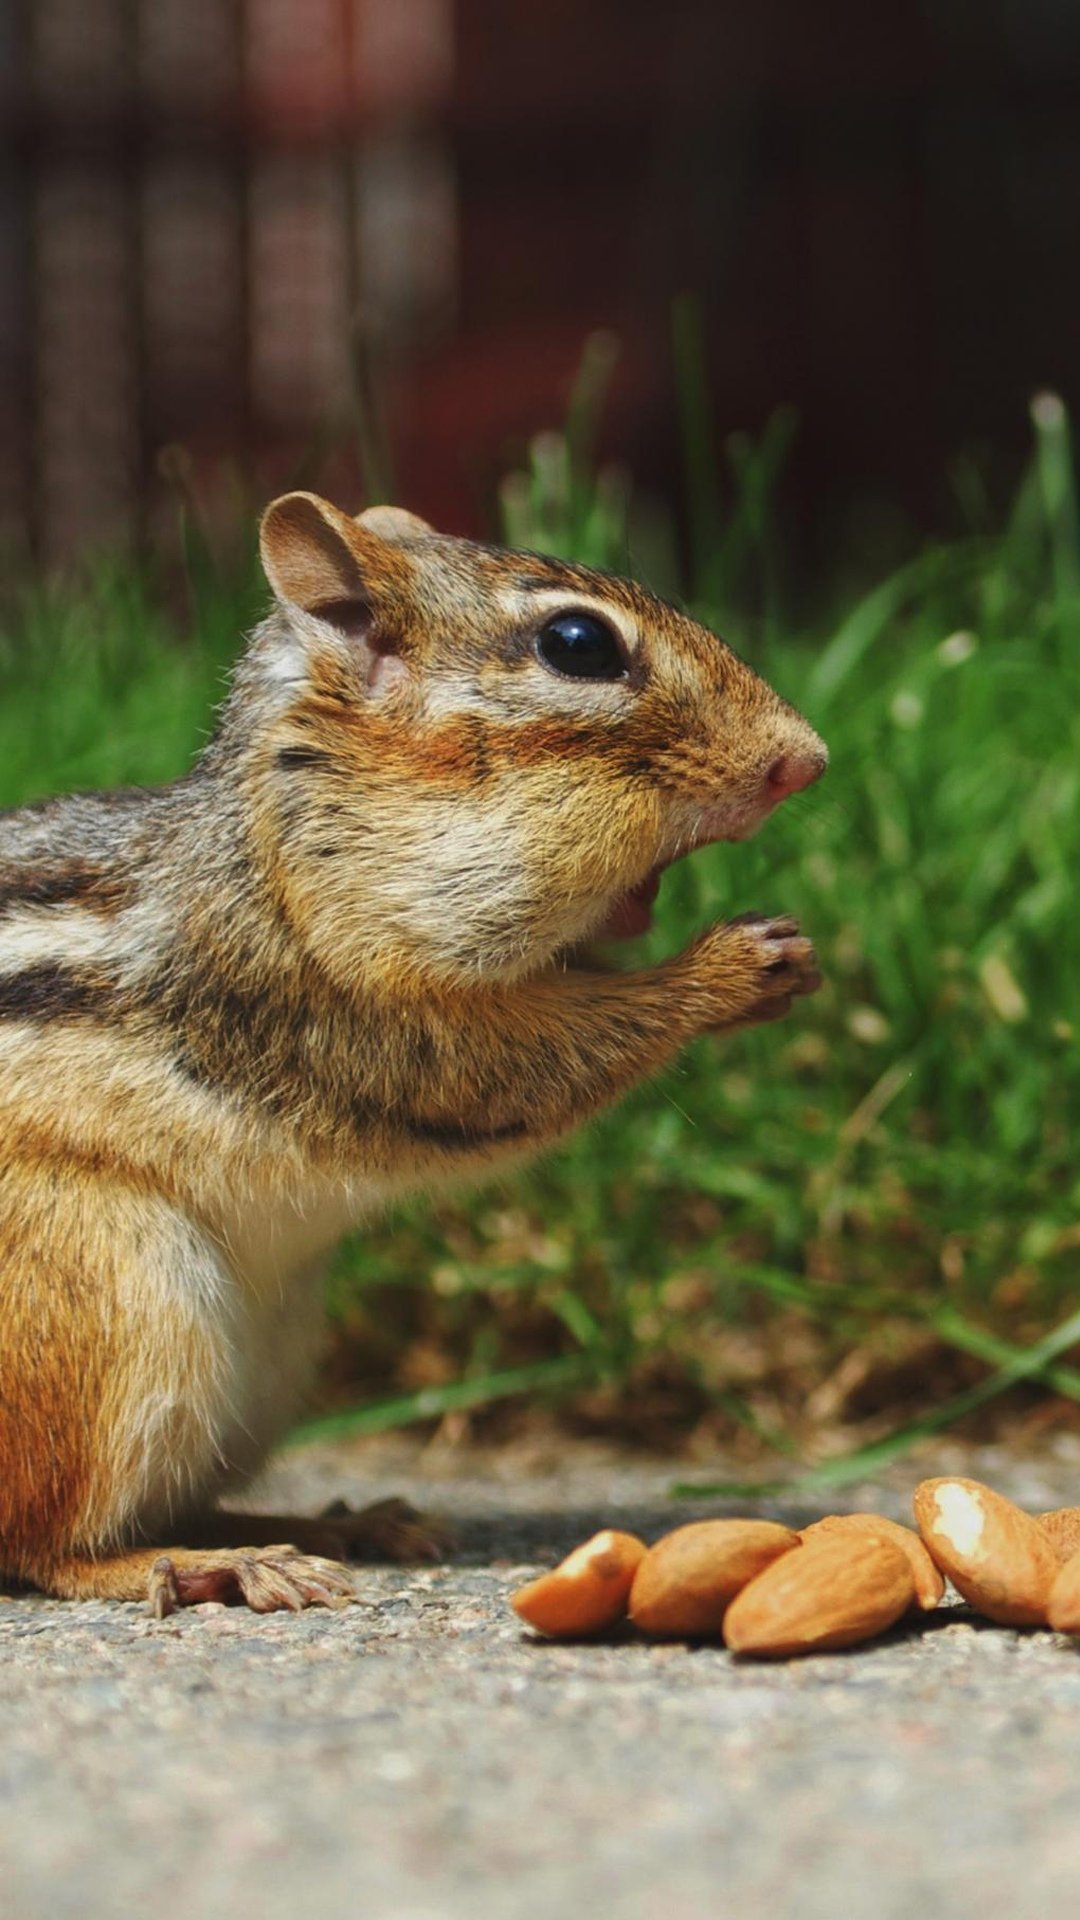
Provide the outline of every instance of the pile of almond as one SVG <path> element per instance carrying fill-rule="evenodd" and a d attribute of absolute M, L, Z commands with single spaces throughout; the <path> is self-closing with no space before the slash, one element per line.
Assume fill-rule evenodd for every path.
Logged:
<path fill-rule="evenodd" d="M 649 1638 L 721 1639 L 736 1654 L 777 1657 L 852 1646 L 887 1630 L 912 1609 L 932 1610 L 944 1599 L 945 1577 L 977 1613 L 1009 1626 L 1045 1626 L 1080 1635 L 1080 1507 L 1062 1508 L 1033 1517 L 977 1480 L 941 1477 L 921 1482 L 913 1496 L 917 1531 L 870 1512 L 828 1516 L 797 1532 L 774 1522 L 749 1519 L 711 1519 L 681 1526 L 648 1548 L 635 1535 L 606 1529 L 576 1549 L 558 1567 L 511 1595 L 511 1605 L 525 1622 L 550 1638 L 577 1638 L 610 1629 L 626 1618 Z"/>

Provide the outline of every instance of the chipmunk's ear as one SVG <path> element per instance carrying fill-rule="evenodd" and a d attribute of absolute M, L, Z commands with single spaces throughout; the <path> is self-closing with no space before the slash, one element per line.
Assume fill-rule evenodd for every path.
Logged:
<path fill-rule="evenodd" d="M 264 571 L 276 598 L 310 613 L 351 602 L 374 607 L 382 591 L 401 583 L 402 560 L 376 528 L 359 522 L 315 494 L 295 491 L 274 501 L 264 513 L 260 530 L 260 553 Z"/>
<path fill-rule="evenodd" d="M 401 653 L 401 606 L 407 597 L 411 564 L 395 545 L 313 493 L 295 492 L 275 500 L 265 511 L 260 527 L 260 552 L 265 575 L 278 601 L 315 619 L 321 628 L 348 640 L 352 673 L 358 670 L 366 691 L 373 695 L 386 693 L 409 677 Z"/>
<path fill-rule="evenodd" d="M 384 540 L 405 543 L 432 535 L 435 531 L 428 522 L 405 509 L 391 505 L 373 505 L 356 516 L 356 524 L 375 533 Z"/>

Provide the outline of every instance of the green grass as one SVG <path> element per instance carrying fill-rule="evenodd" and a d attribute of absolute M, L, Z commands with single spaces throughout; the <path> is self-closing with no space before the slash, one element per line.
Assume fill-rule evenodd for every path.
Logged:
<path fill-rule="evenodd" d="M 737 443 L 721 473 L 698 426 L 689 437 L 696 513 L 692 604 L 814 721 L 833 751 L 827 782 L 788 804 L 753 843 L 705 851 L 667 875 L 648 954 L 669 953 L 709 921 L 751 908 L 795 912 L 816 940 L 828 986 L 783 1026 L 691 1048 L 678 1067 L 525 1175 L 461 1202 L 409 1207 L 344 1248 L 332 1279 L 338 1341 L 327 1390 L 333 1424 L 371 1430 L 521 1395 L 561 1397 L 578 1421 L 622 1421 L 653 1435 L 702 1420 L 807 1458 L 819 1429 L 850 1428 L 868 1444 L 826 1469 L 835 1481 L 1026 1379 L 1080 1399 L 1080 1377 L 1068 1364 L 1080 1237 L 1080 1071 L 1080 923 L 1073 894 L 1080 865 L 1080 546 L 1067 425 L 1056 402 L 1037 402 L 1033 462 L 1006 521 L 930 550 L 810 632 L 782 621 L 768 503 L 787 427 L 782 421 L 757 449 Z M 185 765 L 205 732 L 252 584 L 217 579 L 200 549 L 194 629 L 118 566 L 64 590 L 30 590 L 10 603 L 0 638 L 0 805 L 71 786 L 165 779 Z M 564 438 L 547 436 L 504 492 L 509 537 L 619 567 L 629 554 L 654 582 L 671 583 L 672 546 L 663 516 L 638 509 L 622 476 L 591 477 L 587 392 Z M 684 408 L 693 414 L 695 336 L 681 321 Z M 865 1361 L 850 1393 L 836 1371 L 853 1351 Z"/>

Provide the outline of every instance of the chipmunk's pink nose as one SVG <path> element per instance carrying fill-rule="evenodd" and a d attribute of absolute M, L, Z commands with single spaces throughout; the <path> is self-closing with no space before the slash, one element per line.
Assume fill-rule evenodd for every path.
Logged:
<path fill-rule="evenodd" d="M 824 751 L 798 753 L 789 751 L 777 757 L 770 766 L 765 780 L 771 795 L 778 801 L 809 786 L 822 775 L 827 764 L 827 757 Z"/>

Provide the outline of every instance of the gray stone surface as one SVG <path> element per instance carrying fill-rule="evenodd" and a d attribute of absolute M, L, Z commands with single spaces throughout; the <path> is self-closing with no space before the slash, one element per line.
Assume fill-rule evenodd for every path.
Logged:
<path fill-rule="evenodd" d="M 512 1461 L 368 1447 L 292 1454 L 261 1485 L 255 1505 L 408 1494 L 456 1523 L 462 1550 L 450 1565 L 418 1571 L 363 1569 L 358 1604 L 344 1612 L 262 1617 L 210 1605 L 155 1624 L 136 1605 L 62 1604 L 27 1595 L 0 1600 L 0 1911 L 16 1920 L 99 1920 L 148 1910 L 198 1916 L 371 1916 L 371 1920 L 544 1920 L 602 1912 L 607 1920 L 704 1920 L 722 1914 L 905 1920 L 910 1916 L 1071 1916 L 1080 1897 L 1080 1657 L 1064 1637 L 983 1627 L 957 1612 L 864 1650 L 771 1666 L 739 1663 L 715 1647 L 538 1644 L 506 1608 L 506 1593 L 601 1524 L 620 1521 L 653 1536 L 697 1512 L 667 1500 L 672 1466 L 623 1463 L 594 1450 Z M 1073 1441 L 1037 1461 L 965 1455 L 966 1466 L 1033 1507 L 1080 1500 L 1080 1450 Z M 904 1518 L 905 1495 L 924 1472 L 962 1468 L 959 1454 L 938 1452 L 831 1503 L 881 1507 Z M 802 1521 L 825 1506 L 776 1502 L 756 1509 Z"/>

